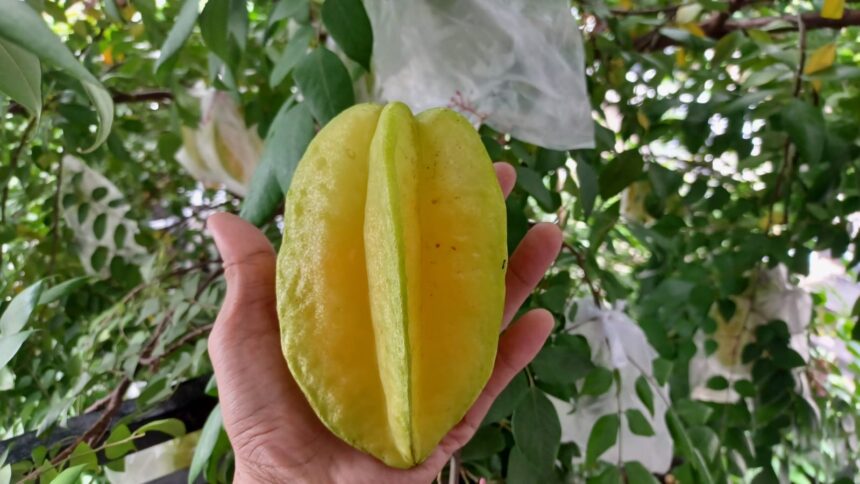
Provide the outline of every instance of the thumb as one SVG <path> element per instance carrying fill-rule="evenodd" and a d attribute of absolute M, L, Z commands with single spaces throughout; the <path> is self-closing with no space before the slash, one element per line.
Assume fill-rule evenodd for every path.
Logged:
<path fill-rule="evenodd" d="M 254 226 L 237 216 L 227 213 L 217 213 L 207 218 L 207 227 L 213 238 L 223 261 L 227 286 L 227 294 L 222 309 L 222 313 L 239 309 L 243 312 L 250 310 L 270 310 L 274 307 L 275 299 L 274 285 L 275 281 L 275 253 L 267 238 Z"/>
<path fill-rule="evenodd" d="M 281 436 L 273 443 L 270 437 L 287 428 L 291 429 L 290 437 L 301 441 L 308 435 L 320 434 L 321 426 L 314 418 L 297 385 L 291 377 L 281 350 L 275 295 L 276 260 L 274 251 L 268 240 L 257 228 L 235 215 L 220 213 L 208 217 L 207 226 L 222 257 L 227 285 L 227 294 L 209 338 L 209 352 L 218 385 L 224 424 L 238 458 L 249 459 L 255 449 L 264 448 L 272 452 L 293 445 L 290 438 Z"/>

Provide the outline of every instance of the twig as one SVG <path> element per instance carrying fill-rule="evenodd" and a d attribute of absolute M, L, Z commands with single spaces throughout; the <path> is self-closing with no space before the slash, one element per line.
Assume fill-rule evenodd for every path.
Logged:
<path fill-rule="evenodd" d="M 583 270 L 583 278 L 590 290 L 594 303 L 599 308 L 603 307 L 601 301 L 602 299 L 599 291 L 594 284 L 590 277 L 586 266 L 586 262 L 583 254 L 574 247 L 569 242 L 563 242 L 563 247 L 569 251 L 576 257 L 578 266 Z"/>
<path fill-rule="evenodd" d="M 708 38 L 717 40 L 735 31 L 743 31 L 760 29 L 774 23 L 781 22 L 785 24 L 768 30 L 769 33 L 782 33 L 798 31 L 802 28 L 806 30 L 829 29 L 839 29 L 847 27 L 860 25 L 860 9 L 847 9 L 841 19 L 835 19 L 823 18 L 819 13 L 808 13 L 797 16 L 776 16 L 740 19 L 732 19 L 727 16 L 718 14 L 700 25 L 699 26 Z M 635 40 L 635 46 L 637 50 L 644 52 L 659 50 L 677 44 L 677 41 L 663 35 L 657 29 Z"/>
<path fill-rule="evenodd" d="M 776 179 L 769 209 L 766 233 L 770 233 L 773 226 L 775 206 L 780 197 L 780 193 L 783 185 L 789 176 L 793 166 L 793 161 L 796 156 L 796 150 L 791 142 L 791 138 L 787 136 L 783 146 L 783 162 Z M 799 36 L 798 45 L 800 56 L 794 79 L 793 97 L 797 99 L 800 95 L 802 86 L 802 76 L 805 68 L 807 40 L 806 29 L 803 23 L 798 15 L 797 23 L 799 30 Z M 784 219 L 788 221 L 788 199 L 786 199 L 784 210 Z M 786 189 L 787 194 L 791 192 Z"/>
<path fill-rule="evenodd" d="M 195 340 L 201 336 L 209 333 L 215 324 L 209 324 L 198 327 L 186 333 L 181 337 L 172 343 L 159 355 L 140 360 L 140 364 L 145 366 L 156 367 L 162 361 L 180 349 L 185 345 Z"/>
<path fill-rule="evenodd" d="M 61 215 L 61 202 L 63 178 L 63 172 L 64 164 L 62 160 L 60 160 L 58 165 L 56 185 L 55 198 L 54 217 L 52 223 L 52 241 L 49 266 L 49 273 L 54 273 L 57 253 L 59 245 L 59 222 Z"/>
<path fill-rule="evenodd" d="M 658 7 L 646 8 L 635 10 L 611 9 L 610 11 L 613 15 L 620 16 L 643 16 L 663 14 L 674 14 L 679 8 L 694 4 L 692 3 L 684 3 L 681 4 L 663 7 Z"/>
<path fill-rule="evenodd" d="M 154 369 L 158 368 L 158 365 L 165 359 L 180 349 L 186 344 L 205 334 L 209 334 L 215 323 L 211 323 L 194 329 L 185 334 L 176 341 L 170 344 L 163 352 L 156 356 L 150 354 L 140 356 L 139 364 Z M 215 271 L 200 285 L 195 293 L 194 300 L 199 299 L 203 292 L 219 277 L 223 274 L 224 270 L 222 267 Z"/>
<path fill-rule="evenodd" d="M 844 27 L 860 25 L 860 10 L 856 10 L 846 9 L 841 19 L 831 19 L 822 17 L 817 13 L 810 13 L 799 15 L 799 22 L 795 20 L 796 17 L 789 16 L 765 17 L 728 21 L 725 26 L 728 32 L 739 30 L 758 29 L 779 21 L 794 25 L 788 25 L 769 30 L 770 33 L 798 31 L 801 25 L 807 30 L 812 30 L 828 28 L 829 29 L 840 29 Z"/>

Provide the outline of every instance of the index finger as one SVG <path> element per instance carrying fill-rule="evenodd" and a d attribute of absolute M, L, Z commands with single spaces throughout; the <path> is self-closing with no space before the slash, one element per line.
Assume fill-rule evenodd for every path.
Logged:
<path fill-rule="evenodd" d="M 497 162 L 493 165 L 505 199 L 511 193 L 516 181 L 516 171 L 511 165 L 505 162 Z"/>

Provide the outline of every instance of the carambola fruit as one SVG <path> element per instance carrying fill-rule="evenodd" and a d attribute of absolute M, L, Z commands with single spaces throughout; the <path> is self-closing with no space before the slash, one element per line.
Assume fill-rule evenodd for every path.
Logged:
<path fill-rule="evenodd" d="M 506 210 L 492 164 L 478 134 L 464 118 L 449 109 L 433 109 L 414 116 L 404 104 L 393 103 L 383 106 L 365 104 L 349 108 L 326 125 L 313 140 L 296 169 L 285 203 L 284 234 L 277 265 L 277 296 L 283 351 L 293 376 L 322 422 L 341 439 L 392 466 L 406 468 L 425 460 L 446 433 L 463 417 L 486 383 L 493 368 L 503 310 L 506 257 Z"/>

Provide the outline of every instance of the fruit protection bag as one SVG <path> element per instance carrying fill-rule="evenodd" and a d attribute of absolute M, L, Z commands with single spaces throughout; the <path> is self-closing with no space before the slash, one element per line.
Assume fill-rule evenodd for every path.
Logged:
<path fill-rule="evenodd" d="M 584 75 L 584 55 L 577 23 L 566 0 L 364 0 L 374 32 L 373 59 L 376 99 L 380 101 L 403 101 L 416 112 L 434 107 L 447 106 L 456 109 L 476 124 L 485 123 L 497 130 L 538 146 L 561 150 L 593 147 L 593 124 Z"/>

